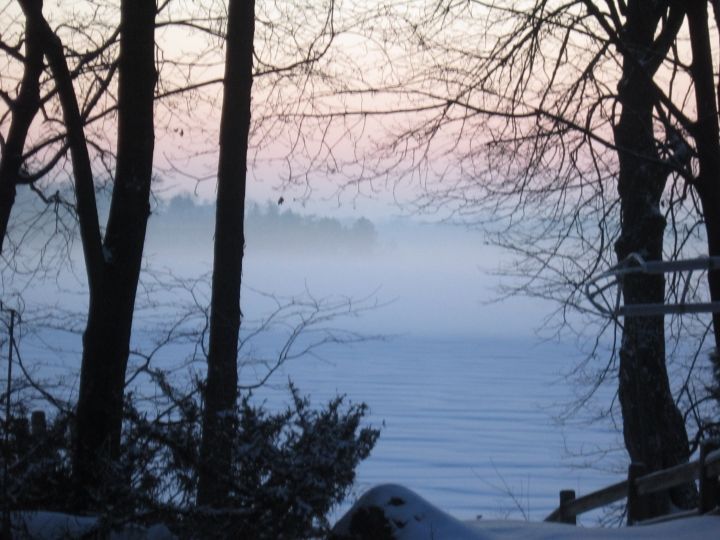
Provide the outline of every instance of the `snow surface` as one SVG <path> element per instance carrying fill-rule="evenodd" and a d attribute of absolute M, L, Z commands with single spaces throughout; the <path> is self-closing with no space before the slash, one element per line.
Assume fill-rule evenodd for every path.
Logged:
<path fill-rule="evenodd" d="M 484 518 L 541 520 L 557 507 L 559 490 L 572 489 L 583 495 L 626 478 L 626 452 L 610 419 L 588 426 L 585 414 L 559 427 L 552 417 L 575 398 L 575 390 L 559 373 L 570 365 L 571 347 L 550 343 L 534 346 L 528 341 L 487 340 L 480 337 L 441 337 L 429 334 L 425 337 L 400 336 L 388 341 L 360 343 L 351 347 L 334 346 L 321 350 L 319 357 L 288 364 L 276 374 L 281 386 L 289 378 L 318 405 L 326 402 L 339 392 L 352 401 L 370 404 L 369 424 L 382 428 L 381 436 L 370 457 L 358 466 L 355 488 L 357 496 L 377 484 L 394 483 L 408 487 L 448 513 L 466 521 L 482 514 Z M 255 391 L 256 401 L 276 410 L 287 400 L 287 389 L 272 385 Z M 598 403 L 611 404 L 615 388 L 598 391 Z M 601 513 L 582 515 L 582 523 L 594 525 Z M 333 522 L 350 509 L 351 500 L 330 517 Z M 603 463 L 597 464 L 597 455 L 605 456 Z M 608 455 L 607 448 L 621 450 Z M 244 380 L 254 376 L 249 371 Z"/>
<path fill-rule="evenodd" d="M 720 516 L 706 516 L 687 518 L 653 525 L 617 528 L 587 528 L 554 523 L 492 520 L 461 521 L 444 512 L 407 488 L 396 484 L 385 484 L 373 488 L 366 492 L 334 527 L 333 532 L 340 535 L 348 534 L 353 514 L 362 508 L 379 507 L 391 524 L 396 540 L 571 540 L 575 539 L 600 540 L 651 540 L 672 539 L 693 540 L 717 540 L 720 535 Z M 13 514 L 14 538 L 27 538 L 40 540 L 86 538 L 99 528 L 98 518 L 75 516 L 50 512 L 26 512 Z M 176 538 L 164 525 L 157 525 L 147 528 L 128 524 L 122 531 L 112 531 L 109 540 L 172 540 Z"/>
<path fill-rule="evenodd" d="M 382 510 L 392 527 L 397 540 L 568 540 L 575 539 L 604 540 L 642 540 L 649 539 L 716 540 L 720 535 L 720 516 L 706 516 L 689 518 L 653 525 L 617 528 L 586 528 L 556 523 L 485 520 L 466 522 L 459 521 L 436 507 L 409 489 L 395 484 L 385 484 L 373 488 L 366 492 L 335 526 L 333 532 L 340 535 L 349 534 L 353 514 L 362 508 L 377 507 Z"/>

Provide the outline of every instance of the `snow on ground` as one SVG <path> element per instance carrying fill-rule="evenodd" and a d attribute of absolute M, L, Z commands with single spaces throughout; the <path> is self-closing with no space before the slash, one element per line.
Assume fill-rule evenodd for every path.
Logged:
<path fill-rule="evenodd" d="M 554 523 L 490 520 L 463 522 L 452 517 L 407 488 L 394 484 L 384 484 L 368 490 L 339 521 L 333 529 L 334 537 L 340 540 L 350 539 L 375 540 L 630 540 L 717 540 L 720 536 L 720 516 L 694 517 L 653 525 L 617 528 L 586 528 Z M 27 512 L 13 515 L 14 538 L 26 538 L 35 540 L 86 538 L 99 529 L 97 518 L 73 516 L 50 512 Z M 128 525 L 121 531 L 113 531 L 108 538 L 112 540 L 171 540 L 176 538 L 164 525 L 156 525 L 150 528 Z"/>
<path fill-rule="evenodd" d="M 367 538 L 405 540 L 565 540 L 577 539 L 600 540 L 651 540 L 668 539 L 697 540 L 717 540 L 720 536 L 720 516 L 695 517 L 654 525 L 617 528 L 585 528 L 555 523 L 484 520 L 462 522 L 445 513 L 412 491 L 400 485 L 387 484 L 373 488 L 364 494 L 336 525 L 333 531 L 338 537 L 359 538 L 352 535 L 363 531 Z M 386 520 L 382 520 L 381 513 L 385 516 Z"/>
<path fill-rule="evenodd" d="M 100 523 L 97 517 L 76 516 L 54 512 L 44 512 L 40 511 L 16 513 L 12 515 L 12 531 L 14 539 L 50 540 L 65 539 L 95 538 L 94 534 L 100 529 Z M 131 524 L 125 526 L 122 531 L 112 531 L 109 536 L 109 540 L 172 540 L 176 537 L 163 525 L 155 525 L 148 528 Z"/>
<path fill-rule="evenodd" d="M 586 528 L 553 523 L 537 522 L 480 521 L 473 525 L 475 536 L 467 536 L 473 540 L 570 540 L 575 539 L 598 540 L 679 540 L 716 540 L 720 535 L 720 516 L 702 516 L 677 520 L 660 524 L 633 527 L 611 528 Z M 455 540 L 466 540 L 457 536 Z M 423 538 L 432 538 L 427 535 Z"/>

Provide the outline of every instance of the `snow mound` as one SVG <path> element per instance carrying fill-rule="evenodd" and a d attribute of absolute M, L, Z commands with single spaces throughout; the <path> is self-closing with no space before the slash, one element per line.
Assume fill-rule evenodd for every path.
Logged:
<path fill-rule="evenodd" d="M 427 540 L 572 540 L 576 539 L 599 540 L 653 540 L 668 539 L 697 540 L 717 540 L 720 536 L 720 516 L 706 516 L 689 518 L 653 525 L 617 528 L 585 528 L 562 524 L 541 522 L 537 523 L 510 521 L 484 521 L 462 522 L 439 509 L 412 491 L 400 485 L 384 484 L 373 488 L 366 492 L 338 522 L 333 529 L 331 538 L 337 540 Z"/>
<path fill-rule="evenodd" d="M 377 538 L 377 540 L 396 540 L 433 538 L 437 540 L 444 539 L 453 539 L 457 540 L 487 538 L 483 534 L 439 509 L 409 489 L 395 484 L 383 484 L 375 487 L 366 492 L 338 522 L 333 529 L 332 534 L 339 538 Z"/>

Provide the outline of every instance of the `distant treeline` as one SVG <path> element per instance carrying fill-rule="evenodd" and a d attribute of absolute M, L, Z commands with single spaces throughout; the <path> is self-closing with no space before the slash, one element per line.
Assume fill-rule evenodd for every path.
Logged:
<path fill-rule="evenodd" d="M 344 222 L 334 218 L 305 215 L 286 209 L 273 202 L 262 204 L 252 202 L 246 207 L 245 222 L 245 233 L 247 249 L 255 251 L 279 250 L 303 252 L 368 253 L 376 249 L 378 241 L 377 231 L 373 223 L 364 217 Z M 156 211 L 151 227 L 159 235 L 172 235 L 173 241 L 200 241 L 212 237 L 215 213 L 214 206 L 210 204 L 198 204 L 187 196 L 177 196 L 160 206 Z"/>

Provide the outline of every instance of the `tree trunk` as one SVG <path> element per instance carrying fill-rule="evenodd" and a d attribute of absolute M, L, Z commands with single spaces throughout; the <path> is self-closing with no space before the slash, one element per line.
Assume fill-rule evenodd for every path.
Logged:
<path fill-rule="evenodd" d="M 652 111 L 654 90 L 651 83 L 652 75 L 642 71 L 643 59 L 652 56 L 653 37 L 658 23 L 655 5 L 638 0 L 628 3 L 627 21 L 624 30 L 626 54 L 623 63 L 623 76 L 618 88 L 618 98 L 622 106 L 620 118 L 614 129 L 615 142 L 618 149 L 619 163 L 618 189 L 621 202 L 621 234 L 615 247 L 618 260 L 623 260 L 631 253 L 638 253 L 648 260 L 661 260 L 665 222 L 660 209 L 660 200 L 669 173 L 660 160 L 654 143 Z M 631 462 L 643 462 L 649 472 L 688 461 L 688 440 L 683 418 L 674 402 L 669 384 L 665 361 L 664 317 L 654 317 L 625 317 L 620 351 L 619 396 L 622 411 L 624 440 Z M 624 278 L 622 287 L 625 304 L 648 303 L 664 304 L 665 281 L 662 275 L 632 274 Z M 654 516 L 669 511 L 670 496 L 666 493 L 655 496 L 648 503 L 648 510 Z M 676 504 L 686 506 L 682 489 L 672 495 Z"/>
<path fill-rule="evenodd" d="M 40 106 L 40 88 L 39 81 L 44 67 L 43 62 L 42 30 L 37 17 L 31 11 L 42 12 L 42 0 L 34 0 L 26 2 L 21 2 L 21 6 L 26 13 L 25 40 L 25 58 L 23 75 L 17 97 L 12 107 L 12 119 L 0 161 L 0 254 L 6 237 L 10 215 L 15 199 L 20 170 L 23 163 L 23 152 L 29 128 Z"/>
<path fill-rule="evenodd" d="M 707 4 L 706 0 L 692 0 L 686 3 L 687 14 L 693 58 L 691 69 L 696 101 L 697 118 L 692 135 L 696 142 L 699 166 L 699 174 L 695 180 L 695 185 L 701 202 L 707 237 L 709 256 L 720 256 L 720 126 L 718 122 L 718 114 L 708 21 Z M 713 271 L 708 273 L 708 278 L 711 300 L 720 302 L 720 271 Z M 714 342 L 716 351 L 720 350 L 720 313 L 713 313 Z"/>
<path fill-rule="evenodd" d="M 121 4 L 121 27 L 119 68 L 117 161 L 110 212 L 102 252 L 101 268 L 89 268 L 87 273 L 101 276 L 90 288 L 90 301 L 87 326 L 83 338 L 83 351 L 73 464 L 75 479 L 82 492 L 80 505 L 89 504 L 107 488 L 108 465 L 119 455 L 124 387 L 136 291 L 138 283 L 147 222 L 154 146 L 153 110 L 156 76 L 154 57 L 155 2 L 144 0 L 124 0 Z"/>
<path fill-rule="evenodd" d="M 240 298 L 244 244 L 244 211 L 247 168 L 247 156 L 251 108 L 253 40 L 254 34 L 254 0 L 229 0 L 223 104 L 220 131 L 220 146 L 211 306 L 207 383 L 206 387 L 198 496 L 198 505 L 222 505 L 230 489 L 232 457 L 231 441 L 236 428 L 237 372 L 238 337 L 241 317 Z"/>

